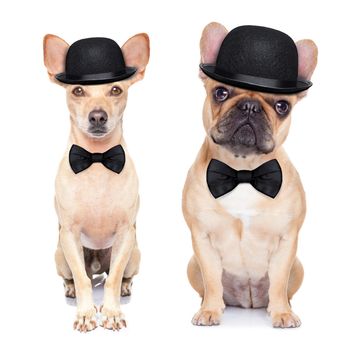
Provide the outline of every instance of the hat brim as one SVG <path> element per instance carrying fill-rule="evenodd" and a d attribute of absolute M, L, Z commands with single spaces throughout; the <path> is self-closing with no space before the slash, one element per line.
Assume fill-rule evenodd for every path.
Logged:
<path fill-rule="evenodd" d="M 269 79 L 245 75 L 241 74 L 237 74 L 233 77 L 226 76 L 222 74 L 217 73 L 215 65 L 205 64 L 200 64 L 200 68 L 206 75 L 215 80 L 229 85 L 245 89 L 256 91 L 266 92 L 270 93 L 287 94 L 291 94 L 300 92 L 306 90 L 312 86 L 311 81 L 303 80 L 297 80 L 293 86 L 283 86 L 283 83 L 277 80 L 273 79 Z"/>
<path fill-rule="evenodd" d="M 124 80 L 130 77 L 138 70 L 134 67 L 125 67 L 125 71 L 120 74 L 108 72 L 107 73 L 89 74 L 79 76 L 75 76 L 64 73 L 59 73 L 54 77 L 59 81 L 68 84 L 92 85 L 102 84 L 119 81 Z"/>

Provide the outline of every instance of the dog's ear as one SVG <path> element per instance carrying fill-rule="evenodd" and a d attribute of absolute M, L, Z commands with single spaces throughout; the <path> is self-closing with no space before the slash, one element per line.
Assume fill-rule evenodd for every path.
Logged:
<path fill-rule="evenodd" d="M 219 23 L 213 22 L 207 25 L 203 30 L 200 42 L 200 47 L 201 63 L 210 64 L 215 64 L 219 49 L 222 43 L 228 32 L 226 28 Z M 200 78 L 204 80 L 207 76 L 200 70 L 199 74 Z"/>
<path fill-rule="evenodd" d="M 299 65 L 298 66 L 298 77 L 306 80 L 310 80 L 313 73 L 316 67 L 317 63 L 318 50 L 316 44 L 312 40 L 306 39 L 305 40 L 301 40 L 296 43 L 298 54 Z"/>
<path fill-rule="evenodd" d="M 65 62 L 66 56 L 69 46 L 65 41 L 57 36 L 49 34 L 44 37 L 43 41 L 44 59 L 44 63 L 47 69 L 50 79 L 54 82 L 58 82 L 55 78 L 55 74 L 61 73 L 65 71 Z"/>
<path fill-rule="evenodd" d="M 142 79 L 144 76 L 147 64 L 148 64 L 150 53 L 150 44 L 148 35 L 145 33 L 140 33 L 128 39 L 122 47 L 122 51 L 126 66 L 133 67 L 137 68 L 137 72 L 130 78 L 132 84 L 133 83 Z"/>
<path fill-rule="evenodd" d="M 296 43 L 298 54 L 298 77 L 305 80 L 310 80 L 315 69 L 317 64 L 318 49 L 315 43 L 312 40 L 307 39 L 301 40 Z M 299 94 L 299 97 L 302 97 L 306 95 L 306 91 Z"/>

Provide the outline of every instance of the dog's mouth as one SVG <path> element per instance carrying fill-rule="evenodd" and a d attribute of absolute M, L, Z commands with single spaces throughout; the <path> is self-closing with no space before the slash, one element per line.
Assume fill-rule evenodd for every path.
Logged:
<path fill-rule="evenodd" d="M 211 137 L 213 141 L 217 144 L 224 144 L 228 143 L 236 145 L 239 145 L 247 147 L 256 147 L 258 143 L 258 138 L 253 126 L 249 122 L 241 125 L 235 128 L 230 134 L 222 138 L 223 134 L 220 129 L 216 136 L 211 133 Z"/>
<path fill-rule="evenodd" d="M 107 134 L 108 132 L 107 128 L 89 128 L 88 132 L 90 132 L 88 133 L 94 137 L 101 137 Z"/>
<path fill-rule="evenodd" d="M 254 129 L 250 124 L 251 123 L 247 123 L 237 128 L 233 135 L 233 140 L 235 144 L 239 144 L 248 147 L 252 147 L 256 146 L 257 142 L 257 138 Z"/>
<path fill-rule="evenodd" d="M 249 154 L 259 154 L 263 153 L 266 154 L 271 152 L 274 148 L 274 142 L 272 133 L 270 128 L 266 122 L 262 118 L 256 121 L 240 121 L 234 118 L 230 117 L 221 120 L 220 123 L 213 128 L 210 134 L 213 142 L 228 149 L 236 155 L 239 156 L 245 156 Z"/>

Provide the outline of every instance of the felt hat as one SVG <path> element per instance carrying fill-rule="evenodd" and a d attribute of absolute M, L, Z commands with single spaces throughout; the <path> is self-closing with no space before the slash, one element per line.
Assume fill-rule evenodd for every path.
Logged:
<path fill-rule="evenodd" d="M 74 42 L 69 48 L 66 56 L 65 71 L 56 75 L 56 79 L 67 84 L 78 84 L 85 85 L 102 84 L 126 79 L 133 75 L 137 69 L 133 67 L 126 67 L 122 52 L 118 44 L 111 39 L 99 37 L 83 39 Z"/>
<path fill-rule="evenodd" d="M 235 28 L 228 33 L 222 43 L 217 56 L 216 64 L 200 64 L 200 68 L 205 74 L 213 79 L 226 84 L 246 89 L 272 93 L 279 93 L 284 94 L 295 93 L 311 88 L 312 82 L 298 78 L 298 52 L 294 41 L 286 34 L 280 31 L 265 27 L 248 25 Z"/>

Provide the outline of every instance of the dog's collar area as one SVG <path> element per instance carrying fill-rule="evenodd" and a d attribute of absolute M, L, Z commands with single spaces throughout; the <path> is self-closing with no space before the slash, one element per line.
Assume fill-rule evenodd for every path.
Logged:
<path fill-rule="evenodd" d="M 209 163 L 206 176 L 208 188 L 214 198 L 218 198 L 235 189 L 240 183 L 249 183 L 258 191 L 272 198 L 275 198 L 279 192 L 282 185 L 282 170 L 277 160 L 273 159 L 264 163 L 254 170 L 237 170 L 232 168 L 226 164 L 216 159 L 212 159 Z"/>
<path fill-rule="evenodd" d="M 252 171 L 246 170 L 239 170 L 241 171 L 237 171 L 237 181 L 240 183 L 250 183 L 252 179 Z"/>
<path fill-rule="evenodd" d="M 94 163 L 98 162 L 102 162 L 103 158 L 103 153 L 92 153 L 91 156 L 91 161 Z"/>
<path fill-rule="evenodd" d="M 87 169 L 94 163 L 101 163 L 103 166 L 112 171 L 119 174 L 123 169 L 126 161 L 124 149 L 123 149 L 122 145 L 117 145 L 102 153 L 91 153 L 83 148 L 77 145 L 73 144 L 69 152 L 69 163 L 74 173 L 77 174 Z"/>

